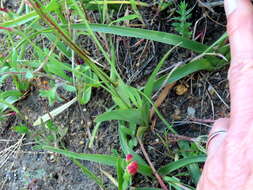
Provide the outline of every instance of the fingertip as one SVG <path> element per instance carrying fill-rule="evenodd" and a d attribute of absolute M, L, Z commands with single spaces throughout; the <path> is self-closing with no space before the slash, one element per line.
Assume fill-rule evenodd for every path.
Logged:
<path fill-rule="evenodd" d="M 242 58 L 242 56 L 247 58 L 252 57 L 253 45 L 253 8 L 252 4 L 250 0 L 225 0 L 225 8 L 227 15 L 228 24 L 227 25 L 227 29 L 230 41 L 232 57 L 234 59 L 238 57 Z"/>

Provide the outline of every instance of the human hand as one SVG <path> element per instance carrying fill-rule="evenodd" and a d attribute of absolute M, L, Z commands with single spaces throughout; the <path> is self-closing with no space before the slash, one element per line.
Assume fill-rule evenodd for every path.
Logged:
<path fill-rule="evenodd" d="M 228 76 L 230 88 L 231 104 L 231 111 L 229 119 L 220 119 L 216 121 L 210 133 L 213 138 L 209 140 L 208 147 L 208 156 L 198 185 L 197 190 L 253 190 L 253 7 L 250 0 L 225 0 L 225 6 L 228 22 L 227 29 L 229 36 L 232 58 Z M 216 136 L 212 135 L 218 132 Z M 219 132 L 217 131 L 227 131 L 225 132 Z"/>

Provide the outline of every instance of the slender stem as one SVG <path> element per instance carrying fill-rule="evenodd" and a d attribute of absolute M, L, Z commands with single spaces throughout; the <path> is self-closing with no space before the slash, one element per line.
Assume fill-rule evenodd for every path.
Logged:
<path fill-rule="evenodd" d="M 144 147 L 142 140 L 138 137 L 137 138 L 139 143 L 141 147 L 142 153 L 143 151 L 144 156 L 147 161 L 153 172 L 153 173 L 157 179 L 159 183 L 163 190 L 168 190 L 168 189 L 161 177 L 159 175 L 154 166 L 149 158 L 149 157 Z"/>

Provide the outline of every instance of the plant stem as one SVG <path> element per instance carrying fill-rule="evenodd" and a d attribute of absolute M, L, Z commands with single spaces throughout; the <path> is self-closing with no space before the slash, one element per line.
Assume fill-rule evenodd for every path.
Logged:
<path fill-rule="evenodd" d="M 154 166 L 149 158 L 149 157 L 145 149 L 142 141 L 140 137 L 137 137 L 139 143 L 141 147 L 142 153 L 143 151 L 144 156 L 147 161 L 153 172 L 153 173 L 157 179 L 159 183 L 163 190 L 168 190 L 168 189 L 161 177 L 159 175 Z"/>

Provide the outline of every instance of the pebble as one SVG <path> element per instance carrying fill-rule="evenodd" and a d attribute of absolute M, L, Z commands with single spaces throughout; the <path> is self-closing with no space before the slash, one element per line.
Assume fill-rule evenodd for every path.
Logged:
<path fill-rule="evenodd" d="M 188 88 L 184 85 L 180 84 L 175 87 L 176 93 L 176 94 L 180 96 L 185 94 L 188 90 Z"/>
<path fill-rule="evenodd" d="M 187 113 L 189 117 L 194 118 L 195 116 L 196 111 L 195 108 L 191 107 L 188 107 L 187 109 Z"/>
<path fill-rule="evenodd" d="M 80 141 L 79 144 L 79 145 L 83 145 L 84 143 L 84 141 Z"/>
<path fill-rule="evenodd" d="M 208 89 L 209 93 L 212 95 L 216 94 L 215 93 L 215 89 L 210 85 L 209 84 Z"/>

